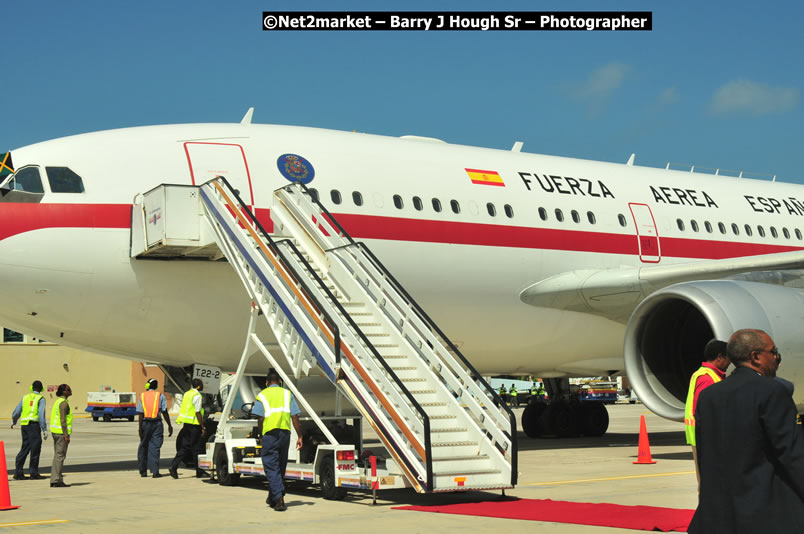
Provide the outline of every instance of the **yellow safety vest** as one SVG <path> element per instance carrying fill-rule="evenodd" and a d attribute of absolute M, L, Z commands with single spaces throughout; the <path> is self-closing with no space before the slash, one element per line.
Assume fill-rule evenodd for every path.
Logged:
<path fill-rule="evenodd" d="M 198 390 L 194 388 L 184 393 L 180 409 L 180 413 L 177 419 L 177 423 L 182 423 L 196 425 L 200 425 L 196 416 L 196 410 L 193 403 L 193 399 L 197 396 L 202 394 Z M 203 417 L 204 411 L 202 406 L 201 411 L 202 419 Z"/>
<path fill-rule="evenodd" d="M 291 402 L 291 391 L 280 387 L 268 387 L 260 392 L 258 398 L 263 405 L 264 411 L 263 434 L 271 430 L 276 429 L 290 430 L 291 414 L 290 416 Z"/>
<path fill-rule="evenodd" d="M 38 422 L 38 410 L 39 402 L 44 398 L 41 394 L 34 392 L 24 395 L 22 402 L 22 410 L 20 422 L 22 426 L 28 425 L 31 422 Z"/>
<path fill-rule="evenodd" d="M 66 402 L 65 398 L 61 397 L 58 397 L 54 404 L 51 415 L 51 424 L 50 422 L 51 433 L 56 434 L 65 434 L 62 426 L 60 410 L 60 405 Z M 72 415 L 68 403 L 67 407 L 67 411 L 65 419 L 65 423 L 67 431 L 67 435 L 71 435 L 72 423 Z"/>
<path fill-rule="evenodd" d="M 143 416 L 147 419 L 158 419 L 159 413 L 160 393 L 156 391 L 147 391 L 142 393 L 141 397 L 141 401 L 143 409 Z"/>
<path fill-rule="evenodd" d="M 721 381 L 720 376 L 713 370 L 707 367 L 702 366 L 691 376 L 689 388 L 685 406 L 685 417 L 684 421 L 685 425 L 686 443 L 692 446 L 696 446 L 695 431 L 696 425 L 693 410 L 693 403 L 696 383 L 698 378 L 706 374 L 710 375 L 715 383 Z"/>

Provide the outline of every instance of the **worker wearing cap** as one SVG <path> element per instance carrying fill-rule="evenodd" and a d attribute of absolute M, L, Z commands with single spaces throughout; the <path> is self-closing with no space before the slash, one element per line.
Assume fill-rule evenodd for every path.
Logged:
<path fill-rule="evenodd" d="M 280 385 L 280 376 L 274 369 L 270 369 L 266 377 L 267 387 L 261 391 L 257 398 L 259 402 L 255 402 L 251 413 L 258 416 L 258 428 L 262 435 L 262 442 L 261 454 L 264 470 L 269 484 L 269 492 L 266 503 L 277 511 L 283 511 L 287 509 L 284 499 L 285 491 L 283 482 L 289 455 L 291 421 L 297 434 L 296 450 L 301 449 L 303 440 L 298 416 L 300 411 L 291 392 Z"/>
<path fill-rule="evenodd" d="M 138 400 L 136 410 L 138 414 L 138 428 L 140 440 L 138 451 L 138 466 L 141 477 L 147 477 L 147 470 L 150 469 L 153 478 L 158 478 L 162 476 L 159 472 L 160 449 L 163 443 L 164 430 L 160 415 L 161 414 L 168 426 L 168 437 L 172 436 L 173 428 L 167 410 L 167 402 L 165 396 L 157 390 L 159 382 L 155 379 L 151 379 L 146 383 L 145 390 Z"/>
<path fill-rule="evenodd" d="M 727 353 L 727 344 L 723 340 L 711 339 L 704 348 L 704 361 L 701 366 L 690 378 L 689 388 L 685 406 L 685 428 L 687 444 L 692 446 L 693 458 L 696 469 L 696 474 L 700 487 L 700 474 L 697 453 L 695 412 L 699 395 L 703 390 L 725 378 L 725 373 L 730 363 Z"/>
<path fill-rule="evenodd" d="M 177 422 L 183 424 L 182 430 L 177 438 L 179 442 L 178 451 L 171 464 L 169 472 L 174 479 L 178 478 L 177 468 L 182 460 L 191 456 L 195 458 L 196 474 L 197 479 L 206 476 L 205 472 L 198 468 L 197 450 L 200 443 L 206 436 L 203 420 L 204 413 L 201 392 L 203 388 L 203 382 L 195 377 L 192 381 L 192 388 L 184 393 Z"/>
<path fill-rule="evenodd" d="M 16 458 L 15 471 L 13 478 L 17 480 L 24 480 L 28 478 L 24 474 L 24 465 L 29 452 L 30 456 L 29 471 L 31 479 L 45 479 L 39 472 L 39 463 L 42 441 L 47 438 L 47 426 L 45 416 L 46 402 L 41 393 L 43 388 L 41 381 L 37 380 L 31 384 L 30 392 L 23 397 L 12 413 L 12 422 L 11 429 L 19 421 L 21 426 L 22 442 L 21 448 Z"/>
<path fill-rule="evenodd" d="M 54 450 L 54 456 L 51 470 L 50 487 L 70 487 L 63 482 L 63 465 L 71 438 L 72 424 L 72 414 L 67 400 L 72 394 L 70 386 L 66 384 L 60 384 L 57 389 L 57 399 L 54 404 L 51 414 L 51 424 L 50 429 L 53 436 Z"/>

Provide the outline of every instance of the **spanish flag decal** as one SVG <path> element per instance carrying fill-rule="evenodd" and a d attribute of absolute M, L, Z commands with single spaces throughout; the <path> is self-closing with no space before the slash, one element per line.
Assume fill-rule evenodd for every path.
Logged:
<path fill-rule="evenodd" d="M 10 152 L 6 152 L 8 153 L 0 154 L 0 181 L 8 175 L 13 173 L 14 171 L 13 165 Z"/>
<path fill-rule="evenodd" d="M 483 170 L 466 168 L 465 169 L 473 184 L 500 186 L 504 187 L 505 185 L 498 172 L 489 170 Z"/>

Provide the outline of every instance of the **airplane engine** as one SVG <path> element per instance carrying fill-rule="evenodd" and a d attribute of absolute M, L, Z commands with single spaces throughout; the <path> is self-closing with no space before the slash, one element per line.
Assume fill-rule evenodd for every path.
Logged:
<path fill-rule="evenodd" d="M 668 419 L 683 421 L 685 403 L 691 374 L 701 365 L 704 345 L 714 337 L 726 341 L 735 330 L 746 328 L 762 329 L 771 336 L 783 355 L 778 375 L 795 383 L 804 378 L 804 291 L 783 286 L 735 280 L 717 280 L 681 283 L 664 288 L 650 295 L 634 311 L 627 325 L 624 344 L 624 354 L 626 373 L 640 400 L 653 412 Z M 793 396 L 802 412 L 804 392 L 799 390 Z"/>

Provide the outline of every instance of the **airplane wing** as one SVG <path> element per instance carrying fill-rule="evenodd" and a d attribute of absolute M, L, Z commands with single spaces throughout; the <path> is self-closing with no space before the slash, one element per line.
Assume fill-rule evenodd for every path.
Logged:
<path fill-rule="evenodd" d="M 804 250 L 783 253 L 665 265 L 654 265 L 639 267 L 626 267 L 618 269 L 589 269 L 569 271 L 547 278 L 524 289 L 519 295 L 522 301 L 533 306 L 555 308 L 594 314 L 620 321 L 626 320 L 637 304 L 656 290 L 680 282 L 717 279 L 749 272 L 804 269 Z"/>

